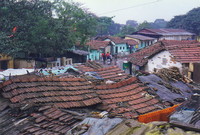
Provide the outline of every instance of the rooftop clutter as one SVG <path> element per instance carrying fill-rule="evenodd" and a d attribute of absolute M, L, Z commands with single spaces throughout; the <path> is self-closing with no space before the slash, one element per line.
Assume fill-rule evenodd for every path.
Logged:
<path fill-rule="evenodd" d="M 14 125 L 10 120 L 8 125 L 1 123 L 0 130 L 4 133 L 13 133 L 26 135 L 31 134 L 56 134 L 60 135 L 68 133 L 74 133 L 73 127 L 80 129 L 85 129 L 84 132 L 88 132 L 92 124 L 82 123 L 81 126 L 76 127 L 77 124 L 87 117 L 91 117 L 102 118 L 102 122 L 107 119 L 101 117 L 115 118 L 118 117 L 125 119 L 126 118 L 132 118 L 137 120 L 138 116 L 157 111 L 170 107 L 178 103 L 184 102 L 181 100 L 175 102 L 176 98 L 171 100 L 165 100 L 151 87 L 149 82 L 142 83 L 142 79 L 135 77 L 131 77 L 115 66 L 104 68 L 94 68 L 91 66 L 81 64 L 76 66 L 77 72 L 80 74 L 71 75 L 71 77 L 62 75 L 46 76 L 35 76 L 27 75 L 28 77 L 15 77 L 2 83 L 1 84 L 1 93 L 3 96 L 1 103 L 5 105 L 0 107 L 0 119 L 7 120 L 9 115 L 14 121 Z M 94 72 L 102 78 L 101 83 L 94 83 L 89 79 L 81 77 L 86 72 Z M 168 82 L 163 81 L 162 79 L 155 75 L 153 76 L 165 84 L 166 82 L 167 90 L 172 92 L 171 95 L 177 95 L 177 93 L 173 92 L 173 87 L 179 87 L 174 84 L 173 85 Z M 183 90 L 183 96 L 180 92 L 178 97 L 184 99 L 189 95 L 193 88 L 189 87 Z M 106 84 L 106 80 L 111 80 L 115 83 L 110 84 Z M 177 82 L 183 86 L 182 82 Z M 111 129 L 105 130 L 107 133 Z M 94 80 L 99 78 L 93 78 Z"/>

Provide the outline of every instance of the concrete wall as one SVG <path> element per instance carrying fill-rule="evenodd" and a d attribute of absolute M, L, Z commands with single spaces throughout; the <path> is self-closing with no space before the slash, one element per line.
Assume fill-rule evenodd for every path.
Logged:
<path fill-rule="evenodd" d="M 135 38 L 125 37 L 125 39 L 130 39 L 134 40 L 140 44 L 134 46 L 133 51 L 134 52 L 139 49 L 145 48 L 146 47 L 156 42 L 156 39 L 155 41 L 151 41 L 147 40 L 148 41 L 142 41 Z"/>
<path fill-rule="evenodd" d="M 162 39 L 169 40 L 185 40 L 192 39 L 192 36 L 184 35 L 186 36 L 182 35 L 184 36 L 175 35 L 177 36 L 164 36 L 159 39 L 160 40 L 164 40 Z"/>
<path fill-rule="evenodd" d="M 92 60 L 100 60 L 100 53 L 102 53 L 98 50 L 90 50 L 89 58 L 88 59 L 90 58 Z"/>
<path fill-rule="evenodd" d="M 114 47 L 114 54 L 118 53 L 119 54 L 124 53 L 125 54 L 129 54 L 130 50 L 130 49 L 127 44 L 116 44 Z M 116 49 L 117 47 L 117 51 L 116 53 Z"/>
<path fill-rule="evenodd" d="M 0 69 L 14 68 L 14 62 L 13 58 L 7 55 L 1 54 L 0 55 Z"/>
<path fill-rule="evenodd" d="M 17 68 L 34 68 L 35 64 L 36 66 L 35 60 L 24 60 L 18 59 L 20 60 L 16 59 L 14 62 L 14 67 Z"/>
<path fill-rule="evenodd" d="M 152 72 L 154 71 L 154 68 L 159 69 L 164 68 L 168 68 L 174 66 L 178 67 L 180 70 L 181 72 L 182 70 L 182 64 L 180 62 L 176 62 L 173 58 L 171 54 L 167 51 L 163 51 L 153 57 L 149 59 L 147 65 L 145 67 L 145 71 Z"/>

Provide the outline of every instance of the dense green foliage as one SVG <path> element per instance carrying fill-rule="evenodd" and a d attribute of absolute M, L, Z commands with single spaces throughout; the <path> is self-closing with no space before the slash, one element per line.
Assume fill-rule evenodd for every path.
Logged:
<path fill-rule="evenodd" d="M 64 54 L 66 50 L 70 48 L 77 43 L 84 45 L 87 40 L 94 36 L 111 35 L 126 36 L 124 35 L 130 34 L 140 29 L 145 28 L 151 28 L 150 23 L 144 22 L 138 25 L 138 27 L 134 27 L 130 25 L 123 25 L 115 23 L 112 19 L 112 17 L 98 17 L 93 14 L 82 8 L 80 4 L 72 2 L 67 2 L 64 0 L 0 0 L 0 53 L 8 54 L 14 57 L 29 57 L 33 58 L 40 57 L 46 57 L 53 56 L 58 57 Z"/>
<path fill-rule="evenodd" d="M 190 11 L 186 14 L 184 15 L 176 16 L 168 22 L 167 27 L 172 28 L 178 28 L 187 30 L 194 33 L 198 35 L 200 34 L 200 6 L 199 8 L 195 8 Z"/>
<path fill-rule="evenodd" d="M 124 37 L 125 35 L 129 35 L 136 31 L 136 29 L 130 25 L 125 25 L 123 26 L 122 27 L 120 33 L 116 34 L 116 36 Z"/>
<path fill-rule="evenodd" d="M 100 17 L 96 20 L 98 21 L 97 34 L 101 36 L 104 35 L 109 35 L 109 28 L 113 23 L 113 22 L 111 17 Z"/>
<path fill-rule="evenodd" d="M 26 0 L 5 0 L 0 2 L 0 52 L 3 53 L 8 54 L 15 57 L 19 54 L 24 54 L 25 57 L 37 57 L 58 56 L 63 54 L 65 50 L 71 47 L 77 42 L 83 43 L 89 38 L 94 35 L 96 31 L 97 19 L 93 14 L 88 13 L 83 9 L 81 9 L 77 3 L 72 2 L 68 3 L 63 0 L 57 0 L 56 2 L 52 2 L 41 0 L 34 0 L 30 1 Z"/>
<path fill-rule="evenodd" d="M 144 22 L 138 25 L 137 30 L 140 30 L 146 28 L 152 28 L 150 23 L 146 21 L 144 21 Z"/>

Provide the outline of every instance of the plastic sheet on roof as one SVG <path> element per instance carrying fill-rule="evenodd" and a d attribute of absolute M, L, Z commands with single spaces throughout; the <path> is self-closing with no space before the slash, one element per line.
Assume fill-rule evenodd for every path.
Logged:
<path fill-rule="evenodd" d="M 78 124 L 80 126 L 86 124 L 89 126 L 88 130 L 84 133 L 81 135 L 104 135 L 110 130 L 114 128 L 115 126 L 123 121 L 121 118 L 115 118 L 111 119 L 106 117 L 106 118 L 101 119 L 95 118 L 87 118 L 82 121 L 82 122 Z M 71 130 L 65 135 L 72 135 L 72 130 L 74 133 L 75 129 L 74 131 L 75 128 Z"/>
<path fill-rule="evenodd" d="M 173 103 L 177 104 L 175 103 L 179 102 L 178 99 L 183 99 L 183 100 L 188 98 L 191 97 L 192 93 L 192 89 L 189 87 L 184 83 L 180 81 L 176 82 L 167 82 L 163 80 L 159 77 L 153 74 L 151 74 L 147 76 L 140 76 L 138 77 L 140 81 L 141 81 L 151 88 L 153 92 L 155 89 L 156 94 L 164 101 L 168 101 L 172 103 Z M 166 87 L 166 86 L 160 84 L 169 84 L 172 89 L 179 89 L 181 93 L 173 93 L 171 89 Z"/>
<path fill-rule="evenodd" d="M 49 68 L 44 69 L 40 69 L 40 71 L 43 75 L 47 75 L 46 76 L 51 74 L 51 73 L 55 75 L 65 74 L 63 73 L 67 72 L 68 69 L 72 69 L 76 71 L 78 71 L 78 69 L 77 69 L 72 66 L 68 66 L 66 67 L 55 67 L 51 69 Z"/>
<path fill-rule="evenodd" d="M 191 99 L 188 100 L 184 102 L 181 106 L 176 109 L 177 111 L 173 114 L 170 116 L 170 123 L 174 123 L 188 127 L 190 127 L 200 129 L 200 103 L 199 105 L 200 97 L 200 92 L 199 92 L 192 95 Z"/>
<path fill-rule="evenodd" d="M 87 75 L 96 79 L 98 79 L 103 80 L 103 78 L 99 76 L 100 75 L 96 72 L 85 72 L 85 75 Z"/>
<path fill-rule="evenodd" d="M 11 75 L 11 76 L 22 75 L 27 74 L 28 71 L 30 73 L 34 71 L 34 69 L 27 69 L 23 68 L 21 69 L 8 69 L 4 71 L 0 72 L 0 80 Z"/>

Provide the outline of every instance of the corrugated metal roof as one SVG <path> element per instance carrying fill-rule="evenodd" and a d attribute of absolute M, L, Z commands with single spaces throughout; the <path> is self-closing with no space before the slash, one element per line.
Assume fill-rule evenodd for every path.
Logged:
<path fill-rule="evenodd" d="M 134 38 L 140 40 L 144 41 L 148 40 L 152 41 L 156 39 L 157 38 L 152 38 L 147 36 L 139 35 L 126 35 L 126 37 Z"/>
<path fill-rule="evenodd" d="M 157 35 L 161 35 L 165 36 L 170 35 L 175 35 L 173 36 L 178 35 L 191 35 L 189 36 L 195 35 L 195 34 L 182 29 L 168 29 L 164 28 L 162 29 L 142 29 L 142 30 L 137 32 L 137 33 L 146 34 L 153 35 L 153 34 Z"/>

